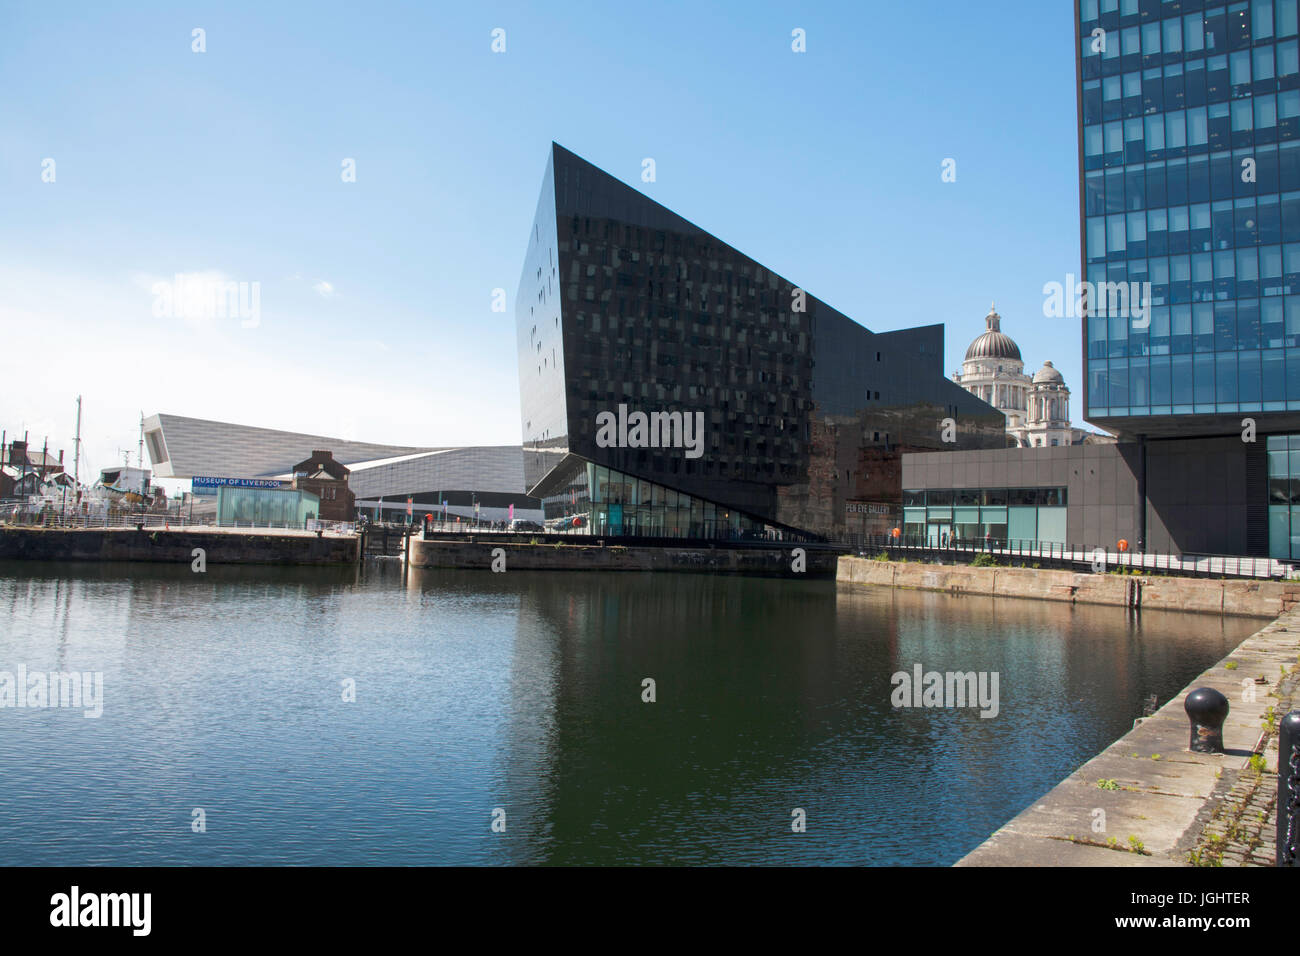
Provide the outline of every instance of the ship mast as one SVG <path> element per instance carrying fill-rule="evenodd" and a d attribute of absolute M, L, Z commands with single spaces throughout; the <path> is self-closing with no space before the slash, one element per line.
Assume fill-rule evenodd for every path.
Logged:
<path fill-rule="evenodd" d="M 74 440 L 74 511 L 80 505 L 81 493 L 79 481 L 80 428 L 81 424 L 81 398 L 80 394 L 77 398 L 77 409 L 76 430 Z M 66 484 L 63 495 L 63 511 L 66 517 Z"/>
<path fill-rule="evenodd" d="M 74 441 L 74 482 L 79 497 L 80 494 L 79 475 L 79 455 L 81 443 L 80 435 L 81 423 L 82 397 L 79 395 L 77 399 L 77 408 L 76 433 Z"/>

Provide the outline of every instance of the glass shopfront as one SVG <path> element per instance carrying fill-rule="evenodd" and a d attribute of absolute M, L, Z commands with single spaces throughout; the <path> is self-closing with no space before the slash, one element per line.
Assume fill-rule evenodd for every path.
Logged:
<path fill-rule="evenodd" d="M 625 536 L 710 539 L 775 540 L 782 536 L 779 530 L 749 515 L 609 468 L 587 462 L 578 466 L 561 492 L 543 499 L 546 529 L 613 537 Z"/>
<path fill-rule="evenodd" d="M 1267 439 L 1269 510 L 1269 533 L 1270 557 L 1281 560 L 1300 559 L 1300 435 L 1272 436 Z"/>
<path fill-rule="evenodd" d="M 903 535 L 906 543 L 964 547 L 983 545 L 994 547 L 1016 547 L 1066 543 L 1066 488 L 1053 488 L 905 490 Z"/>

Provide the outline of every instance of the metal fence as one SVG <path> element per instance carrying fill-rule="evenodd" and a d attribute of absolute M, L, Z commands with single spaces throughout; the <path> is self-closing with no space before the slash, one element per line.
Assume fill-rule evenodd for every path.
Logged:
<path fill-rule="evenodd" d="M 182 511 L 114 512 L 94 514 L 79 514 L 70 510 L 65 513 L 55 510 L 39 510 L 25 509 L 20 506 L 0 504 L 0 526 L 75 529 L 132 528 L 142 526 L 150 528 L 214 526 L 216 517 L 212 514 L 191 516 Z"/>
<path fill-rule="evenodd" d="M 1118 551 L 1103 547 L 1023 540 L 950 541 L 939 544 L 916 537 L 850 534 L 823 541 L 791 535 L 780 538 L 728 534 L 701 539 L 723 544 L 822 544 L 869 556 L 877 554 L 942 563 L 970 563 L 983 554 L 1001 563 L 1075 570 L 1096 570 L 1163 574 L 1215 578 L 1300 579 L 1297 565 L 1269 558 L 1181 553 Z M 0 501 L 0 525 L 55 528 L 151 528 L 218 527 L 214 513 L 188 514 L 186 508 L 138 512 L 116 511 L 89 516 L 55 509 L 30 509 L 24 501 Z M 402 522 L 318 523 L 328 533 L 349 533 L 366 531 L 411 532 L 429 534 L 498 533 L 592 538 L 610 535 L 594 535 L 589 527 L 511 532 L 506 522 L 464 520 L 448 521 L 416 519 L 410 526 Z M 292 530 L 287 523 L 259 525 L 239 522 L 219 526 L 255 530 Z M 654 535 L 653 541 L 667 541 L 664 535 Z M 647 536 L 626 536 L 649 541 Z"/>
<path fill-rule="evenodd" d="M 221 528 L 226 529 L 318 531 L 334 535 L 348 535 L 357 532 L 356 523 L 314 518 L 307 521 L 305 526 L 290 522 L 218 521 L 215 510 L 209 507 L 194 513 L 190 506 L 172 507 L 165 510 L 114 510 L 92 514 L 79 514 L 70 506 L 66 512 L 57 507 L 32 508 L 23 500 L 0 501 L 0 525 L 42 528 L 83 529 L 125 528 Z"/>
<path fill-rule="evenodd" d="M 815 536 L 773 531 L 767 534 L 755 532 L 741 532 L 726 528 L 713 528 L 694 534 L 679 530 L 675 533 L 668 529 L 640 530 L 630 523 L 623 525 L 622 533 L 614 534 L 607 528 L 602 529 L 589 526 L 559 528 L 549 525 L 539 528 L 510 528 L 510 522 L 464 519 L 459 522 L 452 520 L 420 520 L 414 527 L 425 534 L 490 534 L 495 533 L 518 536 L 570 537 L 597 540 L 669 543 L 678 542 L 690 545 L 706 543 L 725 546 L 748 545 L 770 545 L 783 543 L 839 546 Z"/>
<path fill-rule="evenodd" d="M 1003 562 L 1052 568 L 1096 570 L 1219 578 L 1224 577 L 1262 579 L 1294 578 L 1296 573 L 1295 565 L 1269 558 L 1184 553 L 1180 554 L 1110 550 L 1105 547 L 1021 540 L 960 541 L 937 544 L 920 539 L 882 535 L 851 535 L 836 540 L 861 554 L 885 552 L 890 555 L 946 563 L 971 563 L 982 554 Z"/>

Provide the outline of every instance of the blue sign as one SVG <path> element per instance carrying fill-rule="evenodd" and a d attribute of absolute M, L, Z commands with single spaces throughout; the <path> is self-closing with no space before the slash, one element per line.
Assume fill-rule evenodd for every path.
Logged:
<path fill-rule="evenodd" d="M 201 476 L 193 476 L 192 481 L 192 491 L 193 495 L 210 496 L 215 496 L 219 488 L 224 486 L 244 488 L 283 488 L 285 483 L 277 479 L 259 479 Z"/>

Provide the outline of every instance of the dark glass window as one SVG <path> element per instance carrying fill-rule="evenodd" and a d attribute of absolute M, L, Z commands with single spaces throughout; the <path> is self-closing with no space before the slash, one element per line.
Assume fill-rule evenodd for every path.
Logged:
<path fill-rule="evenodd" d="M 1038 504 L 1045 506 L 1064 506 L 1068 504 L 1067 497 L 1067 489 L 1062 487 L 1039 489 L 1039 493 Z"/>
<path fill-rule="evenodd" d="M 1171 403 L 1170 376 L 1169 361 L 1165 359 L 1154 358 L 1151 362 L 1150 371 L 1150 401 L 1153 406 L 1159 405 L 1166 406 Z"/>
<path fill-rule="evenodd" d="M 1009 505 L 1016 506 L 1034 505 L 1038 503 L 1038 499 L 1037 495 L 1038 489 L 1030 488 L 1017 488 L 1009 490 Z"/>

